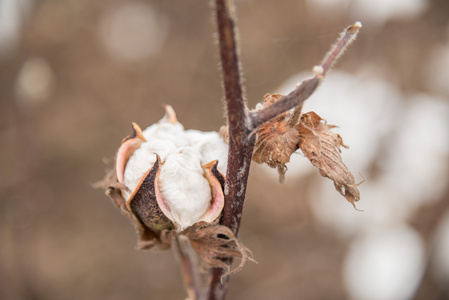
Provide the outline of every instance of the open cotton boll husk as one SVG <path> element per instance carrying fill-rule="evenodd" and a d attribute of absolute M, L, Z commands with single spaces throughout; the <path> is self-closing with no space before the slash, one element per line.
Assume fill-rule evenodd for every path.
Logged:
<path fill-rule="evenodd" d="M 170 213 L 169 217 L 179 231 L 192 225 L 200 220 L 210 208 L 212 199 L 212 192 L 210 184 L 206 177 L 202 166 L 212 161 L 219 160 L 218 169 L 224 175 L 226 171 L 227 155 L 227 146 L 217 132 L 203 132 L 195 130 L 185 131 L 180 122 L 172 123 L 163 120 L 145 129 L 142 133 L 146 140 L 131 156 L 126 166 L 124 174 L 124 184 L 130 191 L 123 191 L 125 199 L 129 199 L 138 186 L 145 173 L 152 168 L 156 160 L 156 154 L 159 155 L 162 163 L 160 175 L 158 181 L 162 198 Z"/>

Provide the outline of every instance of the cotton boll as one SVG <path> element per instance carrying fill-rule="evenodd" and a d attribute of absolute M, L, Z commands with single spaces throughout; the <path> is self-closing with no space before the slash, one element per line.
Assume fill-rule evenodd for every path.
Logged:
<path fill-rule="evenodd" d="M 211 198 L 211 190 L 208 181 L 204 176 L 204 172 L 201 166 L 199 155 L 191 147 L 186 147 L 179 150 L 179 153 L 175 153 L 168 155 L 162 166 L 159 181 L 161 194 L 173 217 L 173 221 L 179 226 L 179 230 L 184 229 L 197 222 L 206 212 L 210 206 Z"/>
<path fill-rule="evenodd" d="M 218 169 L 222 174 L 226 174 L 227 146 L 217 132 L 202 132 L 195 130 L 184 131 L 183 125 L 178 122 L 174 124 L 163 118 L 160 122 L 148 127 L 142 133 L 147 141 L 143 143 L 133 154 L 127 163 L 124 176 L 124 183 L 132 192 L 124 192 L 124 196 L 128 199 L 135 190 L 145 173 L 152 168 L 156 160 L 156 154 L 160 155 L 161 163 L 158 182 L 163 201 L 171 213 L 171 219 L 176 225 L 178 230 L 182 230 L 199 221 L 208 210 L 211 204 L 212 196 L 210 184 L 205 175 L 202 165 L 215 160 L 219 161 Z"/>
<path fill-rule="evenodd" d="M 423 266 L 424 258 L 424 244 L 418 233 L 410 227 L 403 225 L 399 225 L 395 227 L 381 228 L 367 232 L 355 240 L 351 245 L 344 262 L 344 279 L 349 293 L 352 299 L 363 300 L 406 300 L 411 298 L 417 287 L 424 270 Z"/>

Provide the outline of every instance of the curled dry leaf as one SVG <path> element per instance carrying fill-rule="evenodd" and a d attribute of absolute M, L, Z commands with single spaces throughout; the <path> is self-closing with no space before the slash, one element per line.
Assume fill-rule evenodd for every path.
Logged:
<path fill-rule="evenodd" d="M 288 111 L 280 115 L 261 125 L 257 131 L 257 139 L 255 145 L 252 160 L 258 163 L 265 163 L 271 167 L 278 169 L 280 176 L 280 181 L 282 181 L 286 170 L 286 165 L 290 160 L 291 155 L 298 149 L 299 134 L 297 130 L 294 126 L 297 122 L 301 110 L 301 106 L 297 109 Z M 263 106 L 264 108 L 272 104 L 283 96 L 279 94 L 266 94 Z"/>
<path fill-rule="evenodd" d="M 343 143 L 341 136 L 332 131 L 336 126 L 326 124 L 321 117 L 314 112 L 309 112 L 302 115 L 299 123 L 297 127 L 299 134 L 299 147 L 312 164 L 319 169 L 321 175 L 329 178 L 334 181 L 335 188 L 342 195 L 357 209 L 355 202 L 359 201 L 360 197 L 360 193 L 357 187 L 360 183 L 356 183 L 354 177 L 343 162 L 340 154 L 342 146 L 348 148 Z"/>
<path fill-rule="evenodd" d="M 229 228 L 221 225 L 204 222 L 199 222 L 183 231 L 183 232 L 189 239 L 194 249 L 199 256 L 206 267 L 216 267 L 228 270 L 222 276 L 222 278 L 233 273 L 240 271 L 243 267 L 247 260 L 254 261 L 251 251 L 240 242 Z M 224 263 L 222 259 L 231 257 L 240 258 L 241 260 L 239 266 L 232 270 Z"/>
<path fill-rule="evenodd" d="M 340 153 L 340 146 L 347 147 L 343 143 L 342 137 L 331 130 L 337 126 L 326 124 L 321 117 L 314 112 L 305 113 L 301 115 L 301 105 L 280 115 L 261 125 L 257 130 L 257 137 L 253 154 L 253 160 L 258 163 L 265 163 L 269 166 L 278 169 L 281 183 L 287 170 L 286 165 L 289 161 L 292 154 L 300 148 L 304 154 L 319 171 L 322 176 L 327 177 L 334 181 L 335 188 L 357 209 L 355 204 L 360 198 L 360 194 L 355 179 L 343 162 Z M 263 108 L 271 105 L 282 97 L 282 95 L 276 94 L 266 94 L 264 99 Z"/>

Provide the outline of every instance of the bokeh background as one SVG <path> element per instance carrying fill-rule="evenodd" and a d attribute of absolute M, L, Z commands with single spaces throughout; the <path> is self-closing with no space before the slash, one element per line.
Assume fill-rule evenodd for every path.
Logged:
<path fill-rule="evenodd" d="M 343 28 L 356 21 L 364 23 L 360 35 L 305 107 L 305 111 L 314 110 L 329 122 L 341 126 L 337 129 L 350 149 L 343 149 L 343 158 L 358 180 L 367 179 L 360 187 L 362 197 L 356 212 L 334 189 L 332 182 L 320 176 L 300 153 L 292 158 L 285 184 L 278 183 L 275 171 L 263 166 L 252 167 L 240 238 L 253 252 L 258 264 L 247 263 L 243 271 L 232 276 L 228 299 L 366 299 L 370 300 L 449 299 L 449 2 L 445 0 L 307 0 L 236 0 L 242 63 L 249 106 L 254 107 L 267 92 L 287 92 L 303 78 L 307 77 Z M 171 251 L 140 252 L 135 250 L 136 238 L 133 228 L 100 190 L 91 188 L 112 167 L 114 154 L 133 120 L 145 128 L 163 117 L 162 103 L 172 104 L 185 128 L 216 132 L 225 121 L 214 24 L 209 1 L 191 0 L 0 0 L 0 299 L 184 299 L 185 295 L 178 266 Z"/>

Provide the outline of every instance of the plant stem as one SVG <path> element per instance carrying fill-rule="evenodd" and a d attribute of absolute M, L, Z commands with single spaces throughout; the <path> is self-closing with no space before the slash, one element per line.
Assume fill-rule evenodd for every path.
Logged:
<path fill-rule="evenodd" d="M 229 144 L 228 161 L 225 188 L 225 206 L 219 223 L 228 227 L 237 235 L 239 227 L 241 215 L 246 188 L 247 179 L 252 155 L 252 150 L 254 143 L 254 139 L 249 138 L 250 132 L 247 126 L 248 117 L 246 104 L 244 100 L 240 78 L 240 73 L 236 42 L 234 30 L 235 25 L 226 0 L 216 0 L 216 15 L 218 27 L 218 31 L 223 79 L 226 101 L 229 136 Z"/>
<path fill-rule="evenodd" d="M 179 262 L 181 266 L 184 282 L 187 292 L 189 300 L 205 300 L 205 297 L 203 288 L 201 275 L 199 271 L 199 267 L 197 255 L 193 249 L 191 244 L 188 238 L 184 235 L 177 235 L 174 239 L 174 248 L 176 253 L 179 258 Z"/>
<path fill-rule="evenodd" d="M 223 80 L 226 100 L 227 116 L 229 135 L 229 144 L 228 161 L 225 188 L 225 204 L 219 224 L 229 227 L 233 232 L 237 236 L 241 220 L 251 159 L 255 141 L 255 137 L 250 135 L 251 132 L 248 127 L 248 117 L 246 104 L 244 100 L 240 76 L 240 72 L 235 33 L 235 23 L 226 0 L 216 0 L 215 5 Z M 227 289 L 229 276 L 221 282 L 221 277 L 224 272 L 220 269 L 215 268 L 211 270 L 211 276 L 209 290 L 209 299 L 219 300 L 224 299 Z M 223 261 L 230 266 L 232 263 L 232 259 L 227 259 Z"/>
<path fill-rule="evenodd" d="M 298 87 L 287 95 L 282 97 L 278 101 L 267 107 L 259 111 L 254 111 L 249 114 L 251 121 L 251 127 L 255 129 L 262 124 L 279 115 L 286 111 L 303 104 L 313 93 L 316 89 L 321 81 L 321 79 L 316 76 L 314 78 L 303 81 Z"/>

